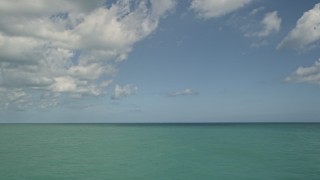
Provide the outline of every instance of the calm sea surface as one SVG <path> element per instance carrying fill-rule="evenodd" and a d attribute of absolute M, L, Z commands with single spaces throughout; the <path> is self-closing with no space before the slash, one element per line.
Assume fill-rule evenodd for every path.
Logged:
<path fill-rule="evenodd" d="M 320 124 L 229 124 L 207 125 L 120 125 L 98 124 L 3 124 L 0 127 L 0 180 L 7 180 L 126 180 L 164 180 L 168 179 L 183 180 L 241 179 L 245 180 L 254 179 L 263 179 L 267 180 L 284 179 L 320 179 Z"/>

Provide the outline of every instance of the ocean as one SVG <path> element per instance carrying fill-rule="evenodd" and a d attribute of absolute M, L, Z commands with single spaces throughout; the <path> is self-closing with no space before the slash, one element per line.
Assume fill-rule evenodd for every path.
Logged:
<path fill-rule="evenodd" d="M 0 124 L 0 180 L 172 180 L 226 180 L 231 179 L 246 180 L 307 179 L 305 180 L 320 179 L 320 124 Z"/>

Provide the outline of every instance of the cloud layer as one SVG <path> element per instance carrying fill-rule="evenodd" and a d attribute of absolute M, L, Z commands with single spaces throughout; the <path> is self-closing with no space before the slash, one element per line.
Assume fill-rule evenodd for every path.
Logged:
<path fill-rule="evenodd" d="M 320 38 L 320 3 L 319 3 L 314 6 L 314 8 L 304 13 L 302 17 L 297 21 L 296 25 L 283 40 L 279 43 L 277 47 L 278 49 L 285 48 L 290 48 L 298 50 L 305 50 L 311 48 L 315 43 L 319 42 Z"/>
<path fill-rule="evenodd" d="M 252 1 L 250 0 L 192 0 L 190 8 L 201 18 L 202 18 L 206 19 L 219 17 L 225 15 L 242 7 Z"/>
<path fill-rule="evenodd" d="M 122 0 L 110 5 L 101 0 L 87 1 L 58 0 L 54 1 L 37 0 L 16 2 L 8 0 L 0 1 L 0 96 L 3 97 L 1 105 L 5 107 L 21 107 L 30 104 L 43 107 L 57 104 L 60 98 L 104 95 L 117 71 L 117 64 L 126 59 L 134 44 L 148 36 L 156 30 L 160 19 L 175 7 L 175 1 L 171 0 L 158 1 L 154 0 L 143 0 L 138 2 L 130 0 Z M 35 102 L 44 102 L 39 105 Z"/>

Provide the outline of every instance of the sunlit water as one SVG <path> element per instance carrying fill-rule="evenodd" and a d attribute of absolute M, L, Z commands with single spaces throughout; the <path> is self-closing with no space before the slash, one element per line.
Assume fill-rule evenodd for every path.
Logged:
<path fill-rule="evenodd" d="M 51 180 L 55 179 L 76 180 L 145 180 L 164 180 L 169 179 L 180 180 L 247 179 L 320 179 L 320 124 L 234 124 L 206 125 L 121 125 L 99 124 L 4 124 L 0 126 L 0 180 Z"/>

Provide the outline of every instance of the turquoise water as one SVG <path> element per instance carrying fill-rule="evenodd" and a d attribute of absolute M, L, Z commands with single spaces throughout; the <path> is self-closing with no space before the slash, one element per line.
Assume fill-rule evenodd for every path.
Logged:
<path fill-rule="evenodd" d="M 135 125 L 79 124 L 4 124 L 0 126 L 0 180 L 51 180 L 55 179 L 76 180 L 120 180 L 124 179 L 135 180 L 164 180 L 168 179 L 181 180 L 243 179 L 274 179 L 320 179 L 320 124 L 237 124 L 203 125 Z"/>

